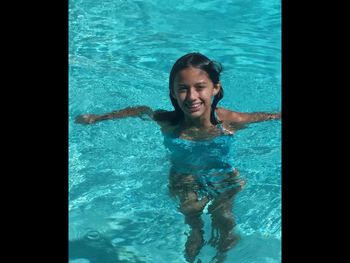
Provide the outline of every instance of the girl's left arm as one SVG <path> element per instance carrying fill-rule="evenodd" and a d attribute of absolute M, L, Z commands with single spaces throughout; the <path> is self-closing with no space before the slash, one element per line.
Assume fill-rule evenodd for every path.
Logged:
<path fill-rule="evenodd" d="M 232 123 L 245 124 L 270 120 L 276 120 L 281 118 L 281 114 L 280 112 L 276 113 L 258 112 L 246 113 L 224 110 L 224 119 L 227 121 Z"/>
<path fill-rule="evenodd" d="M 232 120 L 230 121 L 237 123 L 246 124 L 250 123 L 259 122 L 270 120 L 274 120 L 282 118 L 281 117 L 281 113 L 274 113 L 258 112 L 248 113 L 232 112 L 231 117 Z"/>

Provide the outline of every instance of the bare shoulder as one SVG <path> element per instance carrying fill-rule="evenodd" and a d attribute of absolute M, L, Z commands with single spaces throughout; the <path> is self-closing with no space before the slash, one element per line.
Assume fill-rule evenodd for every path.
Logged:
<path fill-rule="evenodd" d="M 246 128 L 245 123 L 242 118 L 241 114 L 238 112 L 237 112 L 223 108 L 217 108 L 216 111 L 218 117 L 221 122 L 225 127 L 225 128 L 233 133 L 238 130 Z"/>
<path fill-rule="evenodd" d="M 157 110 L 153 112 L 153 118 L 160 126 L 163 134 L 168 134 L 173 133 L 177 126 L 176 125 L 172 125 L 173 122 L 176 117 L 175 111 Z"/>
<path fill-rule="evenodd" d="M 158 122 L 163 123 L 171 122 L 175 117 L 175 111 L 157 110 L 155 110 L 153 114 L 153 119 Z"/>
<path fill-rule="evenodd" d="M 238 123 L 242 121 L 242 117 L 240 113 L 238 112 L 237 112 L 223 108 L 217 108 L 216 111 L 218 117 L 221 121 L 226 122 L 236 122 Z"/>

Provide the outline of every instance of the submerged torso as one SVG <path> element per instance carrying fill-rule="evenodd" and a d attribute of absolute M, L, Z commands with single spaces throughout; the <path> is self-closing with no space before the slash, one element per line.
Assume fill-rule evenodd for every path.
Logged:
<path fill-rule="evenodd" d="M 225 172 L 232 171 L 233 167 L 230 163 L 230 147 L 233 137 L 232 135 L 221 135 L 210 139 L 198 140 L 187 140 L 174 135 L 164 135 L 164 144 L 169 151 L 169 155 L 172 167 L 172 169 L 180 173 L 194 174 L 198 174 L 218 172 Z"/>
<path fill-rule="evenodd" d="M 227 190 L 237 187 L 237 181 L 232 179 L 234 175 L 233 157 L 231 147 L 233 140 L 233 135 L 229 133 L 222 127 L 218 125 L 211 134 L 204 135 L 193 131 L 193 133 L 179 133 L 175 132 L 164 134 L 164 144 L 169 151 L 169 159 L 171 164 L 170 173 L 170 178 L 171 184 L 175 185 L 176 181 L 180 181 L 184 178 L 189 176 L 193 177 L 197 184 L 199 192 L 207 196 L 214 197 Z"/>

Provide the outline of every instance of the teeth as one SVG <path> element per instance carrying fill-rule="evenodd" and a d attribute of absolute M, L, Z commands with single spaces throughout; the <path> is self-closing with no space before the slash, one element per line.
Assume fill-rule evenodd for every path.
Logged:
<path fill-rule="evenodd" d="M 188 108 L 195 108 L 199 106 L 200 106 L 201 103 L 195 103 L 197 104 L 188 105 Z"/>

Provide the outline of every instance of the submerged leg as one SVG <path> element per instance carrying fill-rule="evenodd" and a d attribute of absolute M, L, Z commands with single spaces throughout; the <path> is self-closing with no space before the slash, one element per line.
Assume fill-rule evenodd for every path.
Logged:
<path fill-rule="evenodd" d="M 203 236 L 204 232 L 202 228 L 204 224 L 202 218 L 201 220 L 201 215 L 205 206 L 209 201 L 208 197 L 204 197 L 199 200 L 197 192 L 199 186 L 193 175 L 175 175 L 171 178 L 170 185 L 170 191 L 172 195 L 175 195 L 179 198 L 180 202 L 179 210 L 184 214 L 185 218 L 185 223 L 190 226 L 190 232 L 187 239 L 185 246 L 185 257 L 188 262 L 193 262 L 199 253 L 204 244 L 204 238 Z"/>
<path fill-rule="evenodd" d="M 239 236 L 234 233 L 233 229 L 236 224 L 233 215 L 232 209 L 233 197 L 237 193 L 237 189 L 232 189 L 219 195 L 208 208 L 208 211 L 211 216 L 212 220 L 212 236 L 210 240 L 210 244 L 217 249 L 219 253 L 225 252 L 232 248 L 239 240 Z"/>
<path fill-rule="evenodd" d="M 206 204 L 207 204 L 209 200 L 206 196 L 199 201 L 196 192 L 187 192 L 186 195 L 182 194 L 180 200 L 181 204 L 180 205 L 180 211 L 184 214 L 185 218 L 185 223 L 189 225 L 191 229 L 186 242 L 185 247 L 185 257 L 188 262 L 194 262 L 194 260 L 199 253 L 204 244 L 204 238 L 203 236 L 204 232 L 202 228 L 204 224 L 202 218 L 201 220 L 201 215 Z"/>
<path fill-rule="evenodd" d="M 202 220 L 200 215 L 192 215 L 190 216 L 185 216 L 185 223 L 189 225 L 191 229 L 186 242 L 185 247 L 185 257 L 187 261 L 192 263 L 195 259 L 199 253 L 204 244 L 204 238 L 203 236 L 204 232 L 202 228 L 203 228 L 203 220 Z"/>

